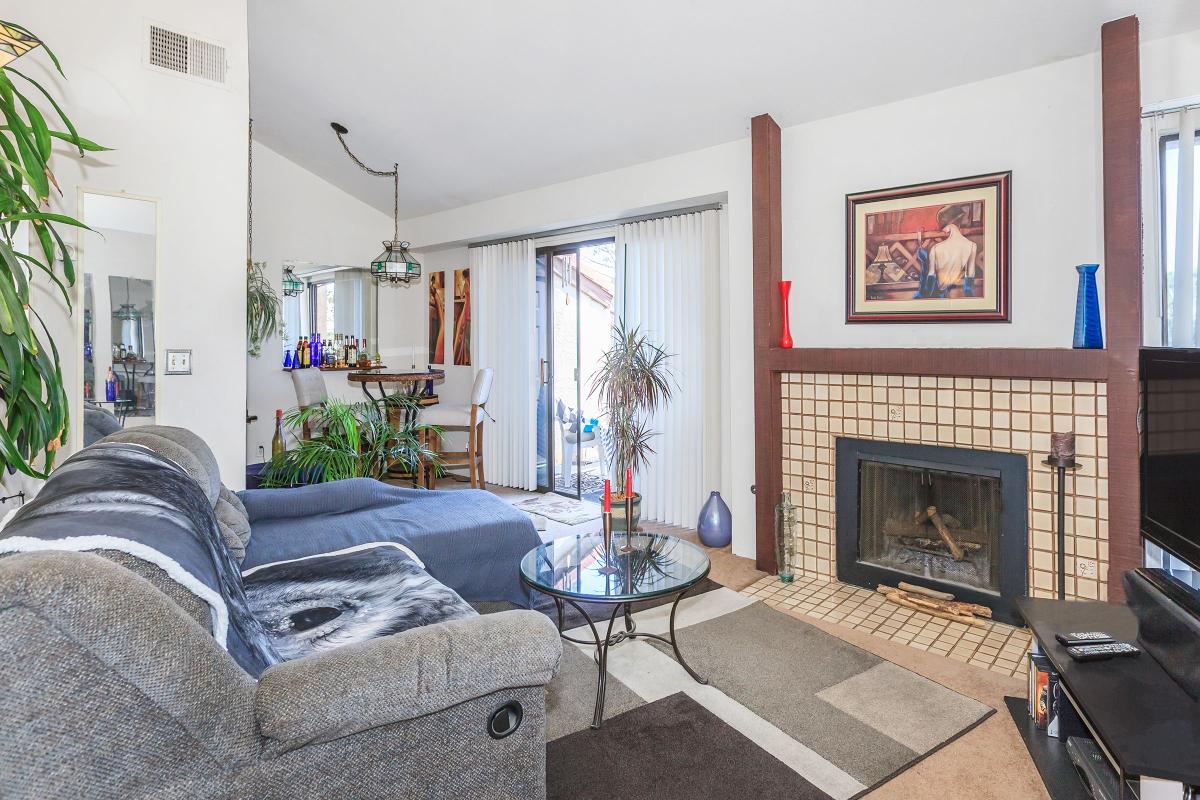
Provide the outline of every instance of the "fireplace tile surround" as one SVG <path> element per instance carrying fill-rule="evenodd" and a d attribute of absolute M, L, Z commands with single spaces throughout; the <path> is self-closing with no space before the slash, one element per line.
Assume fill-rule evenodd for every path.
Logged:
<path fill-rule="evenodd" d="M 1107 599 L 1108 543 L 1107 388 L 1104 382 L 817 373 L 783 373 L 781 382 L 783 406 L 782 430 L 783 486 L 798 508 L 797 573 L 829 581 L 836 579 L 836 439 L 841 436 L 906 443 L 963 447 L 1024 454 L 1028 459 L 1029 595 L 1052 598 L 1056 587 L 1053 472 L 1040 463 L 1048 452 L 1050 431 L 1076 431 L 1079 470 L 1067 477 L 1067 596 L 1079 599 Z"/>

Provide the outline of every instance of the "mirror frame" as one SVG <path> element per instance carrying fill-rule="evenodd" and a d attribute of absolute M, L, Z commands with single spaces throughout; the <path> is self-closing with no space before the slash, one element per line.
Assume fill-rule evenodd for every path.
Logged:
<path fill-rule="evenodd" d="M 83 448 L 83 395 L 85 370 L 83 357 L 84 337 L 84 276 L 87 271 L 87 250 L 84 239 L 90 231 L 78 228 L 76 239 L 76 280 L 72 290 L 72 320 L 76 365 L 69 409 L 71 426 L 69 438 L 69 453 L 75 453 Z M 162 385 L 162 355 L 164 351 L 157 326 L 160 317 L 162 248 L 162 211 L 160 198 L 152 196 L 78 185 L 76 192 L 76 216 L 84 225 L 88 225 L 85 213 L 85 195 L 97 195 L 153 203 L 155 210 L 154 286 L 155 328 L 155 424 L 161 423 Z"/>

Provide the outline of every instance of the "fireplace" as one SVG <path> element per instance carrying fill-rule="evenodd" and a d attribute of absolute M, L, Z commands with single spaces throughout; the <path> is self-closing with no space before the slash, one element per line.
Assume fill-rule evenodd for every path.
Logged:
<path fill-rule="evenodd" d="M 957 599 L 990 607 L 996 620 L 1019 623 L 1013 602 L 1027 592 L 1027 459 L 1020 454 L 845 438 L 836 439 L 837 571 L 839 580 L 872 588 L 881 583 L 894 586 L 899 581 L 953 593 Z"/>

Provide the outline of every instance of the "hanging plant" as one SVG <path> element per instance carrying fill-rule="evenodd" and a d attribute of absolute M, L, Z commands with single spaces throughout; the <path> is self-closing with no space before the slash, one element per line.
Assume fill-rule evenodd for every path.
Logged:
<path fill-rule="evenodd" d="M 30 306 L 30 285 L 38 272 L 60 291 L 70 315 L 72 302 L 68 288 L 75 282 L 75 265 L 59 231 L 59 226 L 87 227 L 68 216 L 47 211 L 51 190 L 62 196 L 50 166 L 55 138 L 70 144 L 79 155 L 108 149 L 81 137 L 53 96 L 38 82 L 12 67 L 13 60 L 0 69 L 0 195 L 0 444 L 0 456 L 10 471 L 18 470 L 33 477 L 44 478 L 53 466 L 55 453 L 69 432 L 69 402 L 64 385 L 58 350 L 39 312 Z M 16 50 L 18 55 L 39 47 L 62 76 L 61 67 L 53 52 L 22 26 L 0 20 L 3 32 L 27 45 Z M 37 240 L 37 249 L 27 253 L 17 247 L 16 235 L 21 222 L 27 223 L 30 241 Z M 50 120 L 22 89 L 34 89 L 53 111 Z M 57 120 L 65 130 L 50 127 Z"/>
<path fill-rule="evenodd" d="M 261 354 L 262 343 L 274 334 L 280 328 L 281 300 L 264 274 L 266 263 L 247 260 L 247 353 L 255 358 Z"/>

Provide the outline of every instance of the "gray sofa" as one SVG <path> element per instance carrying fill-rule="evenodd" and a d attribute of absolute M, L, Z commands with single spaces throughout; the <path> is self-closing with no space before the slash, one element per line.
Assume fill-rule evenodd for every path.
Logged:
<path fill-rule="evenodd" d="M 558 671 L 562 643 L 552 622 L 535 611 L 511 611 L 442 622 L 268 666 L 256 680 L 214 639 L 209 609 L 161 568 L 125 552 L 96 550 L 89 552 L 22 552 L 0 557 L 0 754 L 0 796 L 7 798 L 515 798 L 545 798 L 545 686 Z M 156 445 L 199 482 L 215 509 L 223 492 L 211 490 L 215 461 L 200 440 L 181 430 L 156 428 L 140 432 L 141 444 Z M 52 517 L 82 530 L 106 524 L 104 514 L 80 504 L 77 518 Z M 46 484 L 80 479 L 80 466 L 69 461 Z"/>

